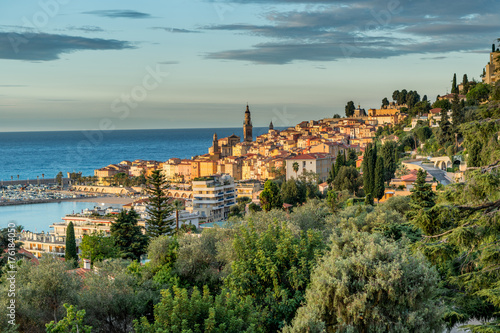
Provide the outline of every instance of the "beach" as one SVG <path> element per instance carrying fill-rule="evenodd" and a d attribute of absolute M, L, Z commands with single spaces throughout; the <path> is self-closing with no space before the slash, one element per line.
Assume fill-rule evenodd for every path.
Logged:
<path fill-rule="evenodd" d="M 80 202 L 95 202 L 107 204 L 119 204 L 123 205 L 131 203 L 137 199 L 125 197 L 111 197 L 108 196 L 104 197 L 92 197 L 80 198 L 71 200 L 71 201 Z"/>

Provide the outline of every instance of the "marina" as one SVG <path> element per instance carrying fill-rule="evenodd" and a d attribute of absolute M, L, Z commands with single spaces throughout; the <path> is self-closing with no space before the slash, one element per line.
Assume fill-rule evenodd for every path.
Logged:
<path fill-rule="evenodd" d="M 83 194 L 66 193 L 58 191 L 58 186 L 40 185 L 20 185 L 10 185 L 1 187 L 0 196 L 0 205 L 23 204 L 30 203 L 55 201 L 71 199 L 84 198 L 89 196 Z"/>
<path fill-rule="evenodd" d="M 13 222 L 19 226 L 23 226 L 24 230 L 28 230 L 34 232 L 48 232 L 52 231 L 50 225 L 59 222 L 65 215 L 79 213 L 87 209 L 92 209 L 97 206 L 101 208 L 105 208 L 109 207 L 116 208 L 121 208 L 123 204 L 101 202 L 105 200 L 99 197 L 100 202 L 72 201 L 67 201 L 38 204 L 31 204 L 0 207 L 1 226 L 6 227 L 8 223 Z"/>

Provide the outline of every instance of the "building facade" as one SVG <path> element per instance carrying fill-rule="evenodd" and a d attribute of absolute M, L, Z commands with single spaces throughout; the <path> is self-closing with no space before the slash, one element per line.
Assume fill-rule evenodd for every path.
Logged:
<path fill-rule="evenodd" d="M 212 175 L 214 176 L 202 177 L 193 179 L 192 183 L 193 197 L 193 202 L 192 206 L 193 212 L 198 212 L 202 221 L 207 222 L 215 222 L 227 219 L 231 206 L 236 205 L 236 195 L 235 186 L 233 178 L 227 175 Z"/>
<path fill-rule="evenodd" d="M 324 154 L 320 153 L 308 153 L 291 157 L 286 159 L 286 179 L 289 180 L 293 178 L 297 178 L 306 172 L 313 172 L 318 174 L 320 180 L 324 181 L 328 178 L 328 174 L 331 168 L 333 163 L 335 162 L 335 158 L 331 155 Z"/>

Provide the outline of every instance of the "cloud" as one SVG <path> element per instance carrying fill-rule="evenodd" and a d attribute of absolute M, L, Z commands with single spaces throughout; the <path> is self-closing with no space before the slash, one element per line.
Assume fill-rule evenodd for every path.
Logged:
<path fill-rule="evenodd" d="M 172 65 L 179 64 L 179 62 L 177 61 L 161 61 L 163 62 L 158 62 L 158 64 L 167 65 Z"/>
<path fill-rule="evenodd" d="M 409 54 L 426 54 L 452 52 L 469 52 L 489 48 L 489 43 L 500 32 L 500 2 L 494 0 L 460 1 L 445 0 L 441 1 L 423 0 L 419 1 L 403 0 L 356 0 L 352 1 L 340 0 L 319 0 L 315 1 L 301 0 L 292 1 L 270 0 L 231 0 L 230 3 L 254 3 L 275 5 L 272 10 L 262 13 L 263 24 L 222 24 L 202 27 L 206 31 L 224 31 L 266 38 L 261 42 L 246 48 L 219 51 L 206 54 L 205 58 L 212 59 L 248 61 L 261 64 L 286 64 L 296 61 L 333 61 L 345 58 L 384 58 Z M 279 7 L 288 3 L 296 3 L 296 9 L 290 10 L 291 6 Z"/>
<path fill-rule="evenodd" d="M 168 27 L 153 27 L 150 29 L 161 30 L 162 30 L 173 33 L 200 33 L 200 31 L 184 29 Z"/>
<path fill-rule="evenodd" d="M 287 43 L 264 43 L 255 45 L 253 49 L 241 50 L 233 50 L 210 53 L 205 56 L 210 59 L 221 59 L 244 60 L 261 64 L 287 64 L 297 60 L 310 61 L 333 61 L 341 59 L 356 58 L 385 58 L 399 54 L 392 49 L 381 47 L 379 43 L 360 45 L 351 44 L 325 43 L 291 44 Z"/>
<path fill-rule="evenodd" d="M 435 57 L 425 57 L 419 58 L 422 60 L 441 60 L 449 58 L 445 56 L 437 56 Z"/>
<path fill-rule="evenodd" d="M 134 48 L 130 42 L 111 39 L 87 38 L 82 37 L 53 34 L 39 33 L 28 33 L 24 34 L 12 32 L 0 32 L 0 59 L 10 59 L 32 61 L 46 61 L 59 59 L 59 56 L 64 53 L 69 53 L 81 50 L 118 50 Z"/>
<path fill-rule="evenodd" d="M 113 18 L 119 18 L 140 19 L 144 19 L 151 18 L 153 17 L 149 14 L 131 10 L 96 10 L 92 11 L 82 12 L 85 14 L 89 14 L 98 16 L 102 17 Z"/>
<path fill-rule="evenodd" d="M 27 87 L 27 85 L 18 85 L 6 84 L 4 85 L 0 85 L 0 87 L 8 87 L 6 88 L 11 87 Z"/>
<path fill-rule="evenodd" d="M 88 26 L 79 26 L 81 27 L 74 26 L 70 26 L 66 27 L 66 30 L 69 31 L 82 31 L 87 33 L 104 32 L 105 30 L 100 27 L 96 26 L 86 25 Z"/>
<path fill-rule="evenodd" d="M 436 36 L 453 35 L 468 34 L 466 35 L 474 34 L 479 35 L 487 33 L 497 33 L 500 29 L 500 24 L 493 25 L 475 24 L 433 24 L 429 25 L 413 26 L 403 29 L 404 32 L 426 36 Z"/>

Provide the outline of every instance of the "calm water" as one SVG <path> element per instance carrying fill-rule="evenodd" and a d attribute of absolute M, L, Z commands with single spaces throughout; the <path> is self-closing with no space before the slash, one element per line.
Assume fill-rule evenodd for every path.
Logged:
<path fill-rule="evenodd" d="M 94 206 L 109 207 L 121 207 L 121 205 L 113 204 L 109 204 L 101 205 L 100 203 L 84 202 L 72 202 L 65 201 L 58 203 L 36 204 L 27 205 L 5 206 L 0 207 L 0 228 L 6 227 L 9 222 L 14 221 L 18 225 L 23 225 L 25 230 L 35 231 L 39 232 L 44 231 L 46 232 L 52 230 L 48 227 L 53 223 L 58 222 L 62 222 L 61 218 L 68 214 L 80 212 L 86 208 L 93 208 Z"/>
<path fill-rule="evenodd" d="M 173 157 L 186 158 L 207 153 L 212 143 L 212 136 L 215 131 L 220 138 L 235 134 L 243 138 L 242 127 L 238 128 L 196 129 L 138 130 L 92 131 L 42 132 L 24 132 L 0 133 L 0 180 L 10 180 L 11 176 L 15 179 L 33 179 L 44 174 L 46 178 L 54 178 L 59 171 L 66 172 L 81 172 L 85 175 L 93 175 L 93 170 L 114 163 L 118 163 L 123 160 L 133 160 L 137 159 L 165 161 Z M 94 207 L 96 203 L 78 202 L 63 202 L 57 203 L 11 206 L 0 207 L 0 227 L 4 227 L 11 220 L 31 231 L 49 231 L 49 225 L 55 222 L 60 222 L 62 217 L 67 214 Z M 266 132 L 268 128 L 254 128 L 254 138 Z"/>
<path fill-rule="evenodd" d="M 186 158 L 207 153 L 212 141 L 213 132 L 217 132 L 219 139 L 233 134 L 243 137 L 242 128 L 220 128 L 218 129 L 180 129 L 144 130 L 84 131 L 50 132 L 24 132 L 0 133 L 0 180 L 10 180 L 12 175 L 15 180 L 18 174 L 20 179 L 33 179 L 44 174 L 46 178 L 54 178 L 60 170 L 66 177 L 66 172 L 77 172 L 82 171 L 83 175 L 93 175 L 93 170 L 114 163 L 118 163 L 123 160 L 133 160 L 137 159 L 165 161 L 173 157 Z M 267 132 L 267 128 L 254 128 L 254 137 Z"/>

